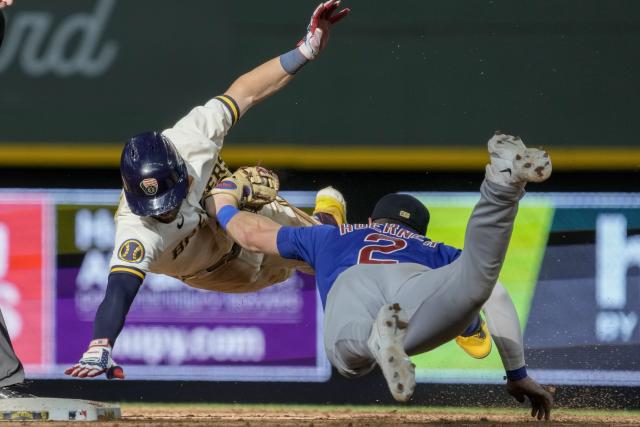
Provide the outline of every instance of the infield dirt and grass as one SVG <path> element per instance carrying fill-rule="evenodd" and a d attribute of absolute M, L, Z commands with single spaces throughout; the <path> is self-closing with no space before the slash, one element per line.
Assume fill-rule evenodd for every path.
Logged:
<path fill-rule="evenodd" d="M 640 411 L 598 411 L 567 409 L 553 410 L 551 422 L 537 421 L 530 417 L 526 408 L 474 408 L 387 406 L 259 405 L 178 404 L 128 404 L 122 404 L 122 420 L 90 423 L 92 427 L 140 426 L 187 427 L 193 426 L 268 427 L 281 426 L 285 427 L 302 426 L 311 427 L 334 426 L 363 427 L 441 425 L 490 425 L 529 426 L 538 425 L 542 427 L 576 425 L 588 426 L 593 425 L 640 426 Z M 78 422 L 46 422 L 47 427 L 78 426 Z M 30 424 L 10 422 L 0 426 L 24 426 Z"/>

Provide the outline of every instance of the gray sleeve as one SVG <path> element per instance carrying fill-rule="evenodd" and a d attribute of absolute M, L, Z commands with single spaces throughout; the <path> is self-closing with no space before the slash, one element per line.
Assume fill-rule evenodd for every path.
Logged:
<path fill-rule="evenodd" d="M 523 340 L 518 316 L 515 307 L 507 290 L 498 282 L 495 286 L 493 291 L 483 308 L 490 332 L 494 342 L 500 354 L 505 370 L 513 370 L 521 368 L 525 365 Z"/>

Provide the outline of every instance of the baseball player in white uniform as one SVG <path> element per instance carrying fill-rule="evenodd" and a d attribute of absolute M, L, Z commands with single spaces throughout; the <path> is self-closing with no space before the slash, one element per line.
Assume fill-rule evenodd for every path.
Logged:
<path fill-rule="evenodd" d="M 225 93 L 192 110 L 171 128 L 161 132 L 149 132 L 135 136 L 126 143 L 121 158 L 123 193 L 117 213 L 115 245 L 105 297 L 96 314 L 93 339 L 79 362 L 65 371 L 67 375 L 82 378 L 106 374 L 108 378 L 124 378 L 124 371 L 112 361 L 112 347 L 123 326 L 128 311 L 147 272 L 159 273 L 175 277 L 194 287 L 225 292 L 252 292 L 284 280 L 304 264 L 279 257 L 248 251 L 235 244 L 217 224 L 211 196 L 218 191 L 239 191 L 247 202 L 244 208 L 251 209 L 284 225 L 309 225 L 322 222 L 337 225 L 345 221 L 346 207 L 341 194 L 330 187 L 318 192 L 313 219 L 277 196 L 278 184 L 277 177 L 264 168 L 242 168 L 232 175 L 219 155 L 225 135 L 248 109 L 284 87 L 307 62 L 316 58 L 326 45 L 331 27 L 349 13 L 349 9 L 339 10 L 340 0 L 330 0 L 319 5 L 313 13 L 306 35 L 295 49 L 265 63 L 238 78 Z M 229 176 L 236 189 L 216 188 L 218 181 Z"/>

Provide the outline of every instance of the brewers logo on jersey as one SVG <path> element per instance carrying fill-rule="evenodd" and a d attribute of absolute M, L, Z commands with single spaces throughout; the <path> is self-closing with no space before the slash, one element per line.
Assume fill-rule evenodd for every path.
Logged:
<path fill-rule="evenodd" d="M 137 240 L 133 239 L 129 239 L 124 242 L 120 246 L 118 250 L 118 257 L 120 260 L 132 263 L 139 263 L 143 258 L 145 253 L 143 245 Z"/>

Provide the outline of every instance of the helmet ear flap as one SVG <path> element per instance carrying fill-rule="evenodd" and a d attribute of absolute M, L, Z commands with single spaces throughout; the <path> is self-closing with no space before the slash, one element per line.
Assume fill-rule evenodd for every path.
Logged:
<path fill-rule="evenodd" d="M 178 207 L 187 195 L 188 189 L 188 179 L 186 163 L 170 140 L 160 133 L 156 132 L 147 132 L 133 137 L 126 143 L 121 156 L 121 173 L 125 197 L 130 208 L 135 215 L 146 216 L 158 215 Z"/>

